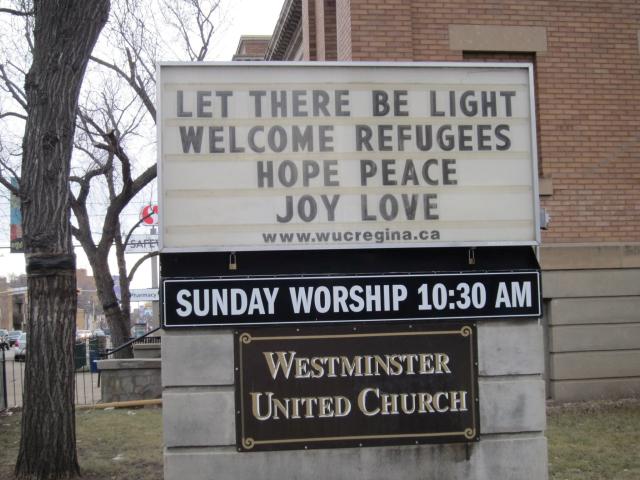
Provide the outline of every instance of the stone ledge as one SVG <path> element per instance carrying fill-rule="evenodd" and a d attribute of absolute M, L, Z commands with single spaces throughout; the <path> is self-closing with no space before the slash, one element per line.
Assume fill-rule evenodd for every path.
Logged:
<path fill-rule="evenodd" d="M 543 244 L 540 249 L 540 263 L 542 270 L 573 270 L 619 268 L 640 268 L 640 243 L 601 243 L 581 244 Z"/>
<path fill-rule="evenodd" d="M 601 297 L 636 296 L 640 295 L 640 268 L 626 269 L 618 269 L 553 270 L 547 270 L 542 272 L 542 292 L 544 298 L 554 298 Z"/>
<path fill-rule="evenodd" d="M 548 315 L 550 326 L 621 323 L 640 323 L 640 296 L 616 296 L 614 297 L 576 298 L 561 298 L 550 300 Z"/>
<path fill-rule="evenodd" d="M 111 370 L 154 369 L 160 369 L 162 361 L 159 357 L 156 359 L 152 358 L 146 359 L 120 359 L 100 360 L 96 362 L 97 366 L 99 370 Z"/>
<path fill-rule="evenodd" d="M 532 52 L 543 53 L 547 51 L 547 35 L 545 27 L 517 26 L 482 25 L 467 25 L 451 24 L 449 28 L 449 46 L 451 50 L 474 51 L 498 51 L 521 52 Z"/>
<path fill-rule="evenodd" d="M 133 346 L 134 358 L 146 359 L 151 358 L 161 358 L 161 343 L 152 343 L 148 344 L 134 344 Z"/>
<path fill-rule="evenodd" d="M 466 459 L 465 444 L 452 444 L 329 449 L 242 453 L 235 452 L 231 448 L 165 449 L 164 458 L 164 479 L 210 480 L 214 471 L 215 478 L 242 480 L 268 479 L 315 480 L 337 479 L 364 480 L 386 480 L 398 478 L 405 480 L 460 480 L 464 479 L 485 480 L 507 479 L 512 480 L 547 480 L 547 439 L 541 434 L 534 435 L 526 434 L 501 437 L 485 436 L 480 442 L 470 444 L 470 459 Z"/>
<path fill-rule="evenodd" d="M 561 380 L 575 380 L 608 379 L 627 377 L 640 377 L 640 350 L 622 350 L 618 351 L 598 351 L 555 353 L 550 354 L 550 380 L 554 381 Z"/>
<path fill-rule="evenodd" d="M 106 403 L 160 398 L 162 394 L 160 359 L 116 359 L 99 361 L 101 372 L 101 402 Z"/>
<path fill-rule="evenodd" d="M 637 398 L 640 394 L 640 377 L 634 378 L 623 378 L 584 380 L 573 380 L 551 381 L 550 386 L 553 400 L 559 402 L 572 402 L 587 401 L 597 399 L 607 399 L 612 400 L 626 398 Z"/>

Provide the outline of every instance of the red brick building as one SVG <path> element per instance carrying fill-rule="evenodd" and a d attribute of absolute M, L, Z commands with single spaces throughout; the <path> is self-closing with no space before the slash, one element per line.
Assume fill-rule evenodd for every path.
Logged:
<path fill-rule="evenodd" d="M 540 199 L 541 205 L 552 218 L 548 229 L 543 231 L 539 259 L 543 269 L 543 292 L 545 300 L 544 336 L 547 353 L 547 396 L 560 400 L 637 395 L 640 391 L 640 178 L 640 3 L 633 0 L 550 2 L 539 0 L 524 2 L 514 0 L 494 1 L 358 0 L 286 0 L 265 55 L 265 60 L 342 61 L 501 61 L 533 63 L 535 71 Z"/>
<path fill-rule="evenodd" d="M 271 37 L 269 36 L 247 35 L 243 35 L 240 39 L 236 52 L 231 60 L 236 61 L 252 61 L 264 59 L 264 54 L 269 44 Z"/>

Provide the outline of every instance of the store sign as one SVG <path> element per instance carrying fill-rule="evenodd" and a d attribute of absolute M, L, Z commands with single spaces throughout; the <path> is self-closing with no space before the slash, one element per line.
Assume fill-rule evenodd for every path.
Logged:
<path fill-rule="evenodd" d="M 131 235 L 125 248 L 125 253 L 149 253 L 153 252 L 158 251 L 159 245 L 159 240 L 157 234 L 134 234 Z"/>
<path fill-rule="evenodd" d="M 537 317 L 541 315 L 539 272 L 535 271 L 515 272 L 407 274 L 397 275 L 350 275 L 279 277 L 171 279 L 163 279 L 164 327 L 197 327 L 352 322 L 390 321 L 450 319 Z"/>
<path fill-rule="evenodd" d="M 158 205 L 149 204 L 143 207 L 140 212 L 140 219 L 144 225 L 153 226 L 158 224 L 158 209 L 159 211 Z"/>
<path fill-rule="evenodd" d="M 144 302 L 159 301 L 159 294 L 157 288 L 150 288 L 148 289 L 132 289 L 130 292 L 130 302 Z"/>
<path fill-rule="evenodd" d="M 296 249 L 459 246 L 464 245 L 534 245 L 539 243 L 536 151 L 531 66 L 509 64 L 406 64 L 302 65 L 236 64 L 164 64 L 159 67 L 159 173 L 161 193 L 161 243 L 163 252 Z"/>
<path fill-rule="evenodd" d="M 479 439 L 476 330 L 474 325 L 458 323 L 424 327 L 413 324 L 395 327 L 336 327 L 289 329 L 242 329 L 235 333 L 236 409 L 237 449 L 243 451 L 370 446 L 375 445 L 468 442 Z"/>

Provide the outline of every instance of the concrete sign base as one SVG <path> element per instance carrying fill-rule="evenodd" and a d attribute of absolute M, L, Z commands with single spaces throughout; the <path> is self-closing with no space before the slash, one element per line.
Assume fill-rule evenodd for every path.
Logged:
<path fill-rule="evenodd" d="M 227 479 L 338 479 L 387 480 L 392 478 L 415 479 L 538 480 L 547 478 L 547 443 L 544 434 L 546 426 L 542 329 L 537 320 L 493 320 L 478 323 L 478 361 L 481 440 L 471 444 L 454 444 L 329 449 L 239 453 L 236 448 L 235 428 L 233 334 L 231 330 L 166 331 L 163 340 L 162 364 L 165 480 Z"/>

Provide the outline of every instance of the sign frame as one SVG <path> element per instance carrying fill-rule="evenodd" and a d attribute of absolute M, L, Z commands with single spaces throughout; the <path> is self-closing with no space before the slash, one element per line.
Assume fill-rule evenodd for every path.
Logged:
<path fill-rule="evenodd" d="M 326 448 L 338 448 L 437 443 L 467 443 L 480 441 L 480 415 L 478 373 L 477 327 L 475 322 L 447 323 L 427 326 L 408 323 L 390 326 L 372 325 L 267 329 L 243 329 L 234 331 L 234 367 L 236 426 L 236 447 L 239 452 Z M 353 428 L 353 425 L 338 428 L 331 436 L 325 432 L 314 437 L 261 439 L 247 435 L 247 413 L 245 402 L 245 369 L 243 349 L 253 343 L 261 341 L 276 343 L 280 349 L 288 351 L 290 346 L 283 347 L 283 341 L 298 342 L 320 340 L 333 342 L 376 341 L 376 337 L 385 339 L 403 336 L 416 340 L 421 337 L 441 336 L 440 344 L 448 336 L 463 342 L 468 341 L 467 350 L 469 365 L 460 370 L 454 369 L 464 377 L 468 375 L 469 398 L 467 402 L 471 424 L 461 431 L 454 431 L 450 428 L 437 432 L 400 432 L 371 434 L 370 425 L 365 423 L 360 434 L 346 434 L 345 429 Z M 442 378 L 419 381 L 415 378 L 401 382 L 396 378 L 386 380 L 386 385 L 403 388 L 419 383 L 421 387 L 426 383 L 435 388 L 445 382 Z M 252 369 L 248 383 L 255 388 L 255 369 Z M 392 415 L 378 421 L 383 423 L 389 418 L 391 423 L 398 419 Z M 290 388 L 296 391 L 301 388 L 299 383 Z M 397 420 L 394 428 L 406 428 L 401 426 Z M 368 381 L 360 380 L 360 388 Z M 269 435 L 273 435 L 273 430 L 268 428 Z M 347 349 L 349 353 L 353 352 L 353 347 Z M 355 383 L 349 377 L 346 382 Z M 277 392 L 275 385 L 272 390 Z M 409 429 L 416 428 L 413 424 Z"/>
<path fill-rule="evenodd" d="M 539 179 L 534 73 L 532 63 L 528 62 L 357 62 L 264 62 L 258 61 L 236 62 L 182 62 L 164 61 L 157 64 L 156 76 L 160 99 L 162 87 L 162 69 L 178 67 L 203 68 L 221 67 L 230 68 L 283 68 L 287 67 L 304 68 L 342 68 L 346 67 L 359 68 L 391 67 L 400 69 L 433 68 L 442 68 L 459 69 L 463 68 L 494 69 L 517 69 L 526 70 L 529 86 L 530 140 L 533 216 L 534 239 L 519 241 L 449 241 L 431 240 L 421 243 L 372 243 L 365 246 L 361 244 L 325 244 L 321 243 L 278 245 L 262 244 L 258 250 L 271 251 L 293 250 L 368 249 L 462 247 L 489 246 L 537 246 L 541 244 L 540 222 Z M 158 179 L 160 195 L 158 199 L 160 232 L 159 237 L 159 251 L 165 253 L 258 251 L 257 245 L 217 246 L 171 247 L 165 246 L 164 233 L 165 225 L 164 216 L 167 211 L 164 202 L 164 180 L 162 156 L 162 132 L 163 128 L 162 101 L 157 101 L 157 107 L 160 124 L 157 130 Z"/>
<path fill-rule="evenodd" d="M 539 318 L 542 314 L 541 285 L 540 272 L 536 270 L 488 272 L 448 272 L 369 274 L 290 275 L 268 276 L 235 276 L 196 278 L 164 278 L 160 289 L 162 305 L 162 325 L 163 329 L 223 328 L 237 328 L 269 326 L 289 326 L 352 323 L 356 324 L 393 322 L 391 323 L 408 322 L 431 323 L 441 321 L 452 321 L 459 320 L 472 321 L 484 319 L 517 318 Z M 447 285 L 447 305 L 442 310 L 443 314 L 416 311 L 412 316 L 385 315 L 372 318 L 374 314 L 354 314 L 344 313 L 344 317 L 336 319 L 258 321 L 189 323 L 180 324 L 167 321 L 168 317 L 167 285 L 173 283 L 201 282 L 206 283 L 223 282 L 227 284 L 265 281 L 282 282 L 288 281 L 333 280 L 341 279 L 350 280 L 386 280 L 396 278 L 409 278 L 416 277 L 441 279 L 445 277 L 452 277 L 451 283 L 460 282 L 466 277 L 513 277 L 519 275 L 535 276 L 536 283 L 530 294 L 535 310 L 530 313 L 522 313 L 516 314 L 512 312 L 470 315 L 471 314 L 449 315 L 451 302 L 456 302 L 459 298 L 452 298 L 452 292 Z M 276 312 L 275 317 L 288 315 L 292 318 L 296 315 L 295 311 L 282 314 Z"/>

